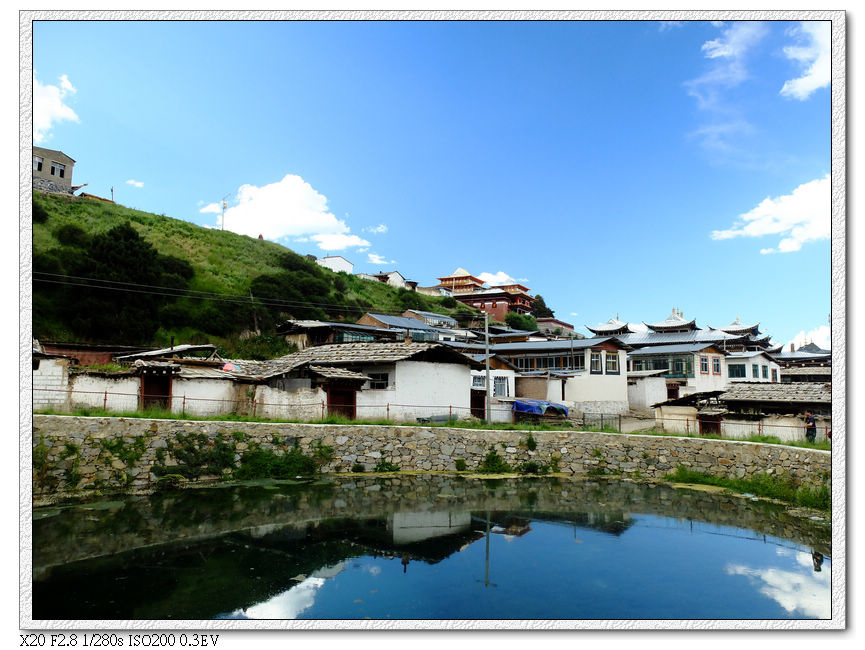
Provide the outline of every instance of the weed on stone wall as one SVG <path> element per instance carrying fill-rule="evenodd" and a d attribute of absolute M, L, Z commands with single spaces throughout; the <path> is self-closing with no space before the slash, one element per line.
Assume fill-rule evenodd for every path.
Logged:
<path fill-rule="evenodd" d="M 513 471 L 511 467 L 496 451 L 492 446 L 477 469 L 481 473 L 509 473 Z"/>
<path fill-rule="evenodd" d="M 203 476 L 229 476 L 235 467 L 235 440 L 228 442 L 221 433 L 211 439 L 206 434 L 176 434 L 174 441 L 169 441 L 166 448 L 156 451 L 156 462 L 151 471 L 158 477 L 176 474 L 193 481 Z M 166 454 L 170 454 L 177 463 L 170 466 L 165 464 Z"/>

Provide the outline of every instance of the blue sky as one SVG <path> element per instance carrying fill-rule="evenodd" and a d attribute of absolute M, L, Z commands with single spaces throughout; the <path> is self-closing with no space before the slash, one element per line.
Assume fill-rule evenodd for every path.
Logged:
<path fill-rule="evenodd" d="M 830 301 L 830 109 L 828 23 L 772 22 L 116 22 L 54 21 L 33 24 L 34 143 L 65 152 L 76 160 L 73 182 L 124 205 L 217 228 L 225 196 L 225 229 L 278 241 L 301 253 L 344 256 L 362 273 L 393 269 L 427 287 L 460 266 L 487 280 L 519 280 L 580 331 L 615 316 L 633 323 L 662 321 L 676 307 L 701 327 L 758 322 L 777 344 L 810 339 L 828 348 Z"/>

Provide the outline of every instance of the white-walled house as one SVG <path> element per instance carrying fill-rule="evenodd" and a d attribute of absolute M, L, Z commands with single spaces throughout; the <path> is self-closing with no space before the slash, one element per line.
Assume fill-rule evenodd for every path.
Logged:
<path fill-rule="evenodd" d="M 513 343 L 501 343 L 493 345 L 491 349 L 495 354 L 504 358 L 517 369 L 516 396 L 550 401 L 563 404 L 579 412 L 598 414 L 620 414 L 628 411 L 628 400 L 626 366 L 626 346 L 613 337 L 586 339 L 528 341 Z"/>
<path fill-rule="evenodd" d="M 316 263 L 321 266 L 336 272 L 344 272 L 350 274 L 353 272 L 354 264 L 341 256 L 327 256 L 316 259 Z"/>
<path fill-rule="evenodd" d="M 666 399 L 672 399 L 689 394 L 724 389 L 728 384 L 725 359 L 728 355 L 724 350 L 713 344 L 705 343 L 687 343 L 679 344 L 651 346 L 629 352 L 628 357 L 629 372 L 656 371 L 664 371 L 661 375 L 666 381 L 667 392 Z"/>
<path fill-rule="evenodd" d="M 329 414 L 340 414 L 352 419 L 387 419 L 404 421 L 444 414 L 466 419 L 471 413 L 471 360 L 462 354 L 437 343 L 354 343 L 316 346 L 281 358 L 265 361 L 155 357 L 150 353 L 119 370 L 96 370 L 83 368 L 56 374 L 63 379 L 51 393 L 64 396 L 57 408 L 95 407 L 117 412 L 132 411 L 149 406 L 198 415 L 249 414 L 265 417 L 305 420 L 322 418 Z M 49 364 L 45 364 L 45 375 L 47 383 Z"/>
<path fill-rule="evenodd" d="M 760 351 L 747 351 L 727 355 L 727 375 L 728 383 L 745 381 L 750 382 L 775 383 L 780 382 L 780 365 L 768 353 Z"/>

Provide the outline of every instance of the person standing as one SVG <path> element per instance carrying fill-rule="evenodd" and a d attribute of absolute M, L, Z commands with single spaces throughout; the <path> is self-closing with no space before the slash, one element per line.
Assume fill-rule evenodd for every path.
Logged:
<path fill-rule="evenodd" d="M 811 443 L 815 442 L 816 436 L 816 421 L 814 416 L 810 410 L 806 410 L 804 419 L 806 432 L 805 435 L 807 441 Z"/>

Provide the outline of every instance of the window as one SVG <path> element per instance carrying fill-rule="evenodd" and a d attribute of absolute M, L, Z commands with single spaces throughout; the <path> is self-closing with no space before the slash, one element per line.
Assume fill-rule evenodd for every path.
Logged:
<path fill-rule="evenodd" d="M 389 383 L 389 373 L 367 373 L 370 378 L 369 387 L 371 389 L 384 389 L 388 387 Z"/>
<path fill-rule="evenodd" d="M 502 376 L 498 376 L 493 378 L 494 382 L 494 391 L 493 393 L 494 397 L 509 397 L 508 385 L 507 377 Z"/>
<path fill-rule="evenodd" d="M 573 356 L 569 355 L 566 358 L 566 368 L 574 370 L 585 370 L 585 356 L 584 352 L 580 351 L 574 353 Z"/>
<path fill-rule="evenodd" d="M 762 377 L 763 379 L 767 379 L 769 378 L 768 371 L 768 366 L 764 365 L 762 367 Z"/>
<path fill-rule="evenodd" d="M 746 368 L 745 364 L 728 364 L 728 378 L 746 378 Z"/>
<path fill-rule="evenodd" d="M 36 358 L 32 359 L 32 368 L 34 371 L 39 369 L 40 364 L 40 360 Z"/>
<path fill-rule="evenodd" d="M 716 357 L 712 359 L 713 364 L 713 374 L 720 375 L 721 373 L 721 366 L 720 359 Z"/>
<path fill-rule="evenodd" d="M 759 365 L 757 364 L 752 364 L 752 378 L 759 379 L 760 375 L 759 370 Z"/>
<path fill-rule="evenodd" d="M 590 372 L 593 374 L 602 374 L 601 357 L 601 353 L 592 351 L 591 354 L 591 367 Z"/>
<path fill-rule="evenodd" d="M 618 351 L 613 352 L 607 351 L 606 354 L 606 374 L 619 374 L 619 362 Z"/>
<path fill-rule="evenodd" d="M 772 369 L 771 370 L 771 380 L 774 384 L 778 382 L 778 370 L 774 368 Z"/>
<path fill-rule="evenodd" d="M 472 380 L 472 386 L 474 387 L 483 388 L 485 385 L 485 376 L 481 375 L 473 375 Z"/>
<path fill-rule="evenodd" d="M 43 158 L 38 156 L 34 156 L 33 167 L 34 165 L 34 171 L 38 171 L 41 172 L 43 168 Z"/>
<path fill-rule="evenodd" d="M 709 374 L 709 362 L 708 357 L 700 357 L 700 370 L 701 374 Z"/>
<path fill-rule="evenodd" d="M 58 176 L 63 179 L 65 175 L 65 165 L 52 161 L 51 166 L 50 174 L 53 176 Z"/>
<path fill-rule="evenodd" d="M 635 371 L 640 371 L 644 370 L 644 361 L 641 359 L 634 359 L 636 360 L 632 360 L 632 369 Z"/>

